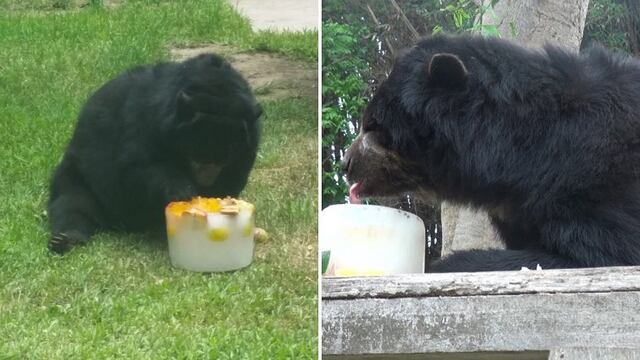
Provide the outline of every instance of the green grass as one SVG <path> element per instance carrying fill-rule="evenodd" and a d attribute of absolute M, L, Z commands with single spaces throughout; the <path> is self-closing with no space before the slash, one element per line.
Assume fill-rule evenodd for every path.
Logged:
<path fill-rule="evenodd" d="M 0 0 L 0 154 L 0 358 L 33 359 L 95 359 L 116 358 L 139 359 L 244 359 L 317 358 L 316 242 L 317 238 L 317 123 L 315 98 L 292 98 L 265 103 L 262 145 L 256 167 L 242 197 L 257 204 L 258 225 L 270 231 L 271 241 L 257 245 L 255 263 L 242 271 L 220 274 L 203 274 L 181 271 L 170 267 L 166 245 L 149 234 L 99 234 L 90 245 L 76 249 L 64 257 L 51 256 L 46 249 L 48 230 L 43 213 L 47 199 L 48 178 L 67 145 L 81 104 L 100 85 L 128 67 L 168 58 L 170 46 L 217 42 L 248 50 L 270 51 L 313 62 L 317 56 L 315 32 L 283 34 L 251 32 L 249 24 L 222 1 L 121 1 L 118 7 L 91 6 L 61 10 L 51 4 L 75 2 L 36 0 L 29 9 L 19 0 Z"/>

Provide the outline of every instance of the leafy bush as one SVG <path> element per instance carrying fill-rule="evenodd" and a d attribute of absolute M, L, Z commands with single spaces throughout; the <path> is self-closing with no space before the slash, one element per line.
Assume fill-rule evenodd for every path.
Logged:
<path fill-rule="evenodd" d="M 583 48 L 588 46 L 593 43 L 599 43 L 609 48 L 615 49 L 635 54 L 640 55 L 638 40 L 640 36 L 639 20 L 640 16 L 640 5 L 638 5 L 637 0 L 591 0 L 589 4 L 582 43 Z"/>
<path fill-rule="evenodd" d="M 346 196 L 347 184 L 340 171 L 340 163 L 345 151 L 357 134 L 358 128 L 358 119 L 366 103 L 365 92 L 368 73 L 368 66 L 364 56 L 365 50 L 359 43 L 364 35 L 365 27 L 356 27 L 329 21 L 323 24 L 323 50 L 322 127 L 323 135 L 322 139 L 323 161 L 322 165 L 323 207 L 333 203 L 343 203 Z"/>

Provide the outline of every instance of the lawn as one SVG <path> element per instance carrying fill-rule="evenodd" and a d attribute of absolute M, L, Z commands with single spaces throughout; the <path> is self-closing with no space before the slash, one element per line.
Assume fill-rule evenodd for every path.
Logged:
<path fill-rule="evenodd" d="M 191 273 L 171 268 L 165 243 L 152 234 L 107 233 L 96 236 L 93 242 L 62 257 L 51 256 L 46 249 L 48 230 L 45 212 L 49 177 L 70 138 L 80 106 L 97 87 L 128 67 L 168 59 L 170 47 L 206 43 L 226 44 L 242 50 L 269 51 L 314 64 L 317 56 L 317 33 L 252 33 L 248 22 L 222 1 L 118 1 L 116 6 L 104 6 L 98 1 L 83 2 L 38 0 L 31 2 L 0 0 L 0 215 L 0 359 L 95 359 L 116 358 L 139 359 L 244 359 L 317 358 L 317 98 L 298 96 L 264 102 L 263 139 L 256 167 L 241 197 L 256 204 L 258 215 L 257 223 L 271 234 L 271 240 L 257 245 L 255 263 L 237 272 L 218 274 Z"/>

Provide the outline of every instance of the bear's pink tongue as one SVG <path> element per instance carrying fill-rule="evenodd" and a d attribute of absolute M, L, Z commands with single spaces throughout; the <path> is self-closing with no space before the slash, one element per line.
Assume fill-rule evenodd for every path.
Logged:
<path fill-rule="evenodd" d="M 358 196 L 358 190 L 361 184 L 356 182 L 350 187 L 349 192 L 349 202 L 352 204 L 361 204 L 361 201 Z"/>

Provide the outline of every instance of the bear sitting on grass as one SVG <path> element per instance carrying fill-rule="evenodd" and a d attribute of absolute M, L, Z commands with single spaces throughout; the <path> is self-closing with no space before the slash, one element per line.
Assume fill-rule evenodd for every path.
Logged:
<path fill-rule="evenodd" d="M 508 250 L 479 250 L 461 251 L 430 265 L 430 272 L 513 270 L 523 267 L 568 268 L 628 265 L 640 265 L 640 61 L 596 47 L 579 54 L 549 45 L 539 50 L 523 48 L 505 40 L 467 36 L 437 36 L 423 40 L 397 60 L 387 80 L 382 83 L 364 113 L 361 133 L 347 153 L 344 164 L 347 175 L 360 197 L 385 196 L 412 193 L 486 209 Z"/>
<path fill-rule="evenodd" d="M 137 230 L 161 229 L 164 225 L 164 207 L 172 201 L 189 199 L 194 196 L 218 197 L 237 196 L 245 186 L 257 155 L 261 109 L 245 79 L 218 55 L 204 54 L 180 63 L 163 63 L 131 69 L 105 84 L 92 95 L 82 109 L 76 128 L 63 158 L 52 176 L 48 208 L 51 227 L 50 250 L 61 255 L 75 246 L 86 243 L 95 232 L 106 229 Z"/>

